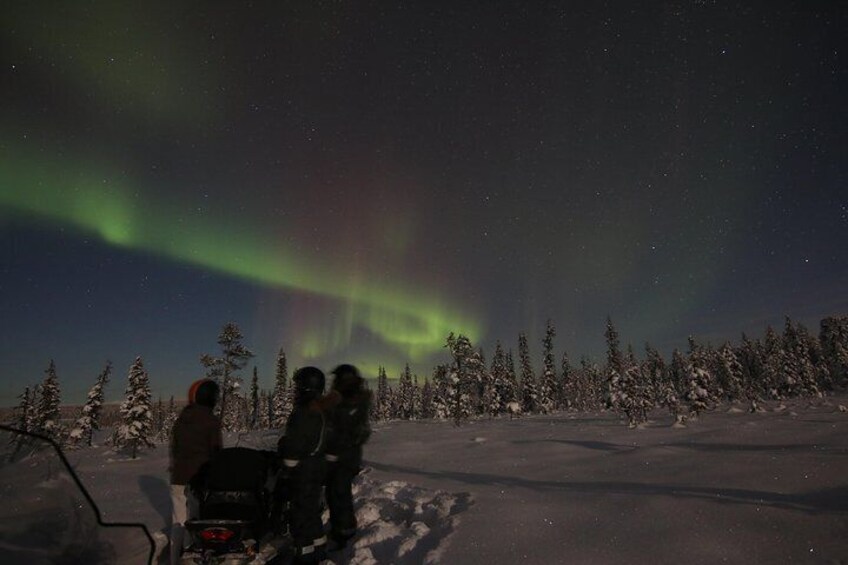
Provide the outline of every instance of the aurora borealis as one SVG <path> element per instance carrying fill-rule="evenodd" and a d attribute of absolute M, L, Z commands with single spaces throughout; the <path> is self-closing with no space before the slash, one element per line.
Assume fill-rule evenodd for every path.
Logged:
<path fill-rule="evenodd" d="M 23 384 L 38 381 L 50 358 L 55 358 L 69 400 L 80 399 L 107 357 L 121 374 L 134 355 L 143 355 L 157 393 L 178 393 L 201 370 L 197 357 L 213 350 L 222 323 L 236 320 L 254 351 L 261 377 L 269 383 L 276 350 L 283 345 L 293 366 L 351 361 L 373 371 L 381 363 L 393 374 L 408 360 L 422 378 L 443 358 L 447 332 L 464 332 L 490 352 L 497 338 L 512 346 L 520 330 L 537 346 L 547 317 L 558 325 L 557 350 L 597 356 L 602 348 L 603 319 L 612 315 L 626 343 L 652 342 L 665 351 L 684 344 L 689 333 L 715 343 L 780 322 L 785 314 L 810 324 L 848 308 L 848 224 L 845 11 L 830 3 L 773 3 L 761 9 L 716 2 L 654 2 L 633 10 L 584 2 L 537 7 L 503 1 L 437 8 L 428 3 L 262 2 L 244 6 L 86 1 L 60 5 L 37 2 L 6 8 L 2 30 L 2 128 L 0 132 L 0 316 L 0 404 L 11 404 Z"/>
<path fill-rule="evenodd" d="M 354 322 L 368 329 L 387 343 L 395 346 L 411 360 L 441 348 L 444 336 L 455 328 L 473 336 L 480 334 L 477 323 L 439 306 L 436 300 L 427 298 L 425 290 L 414 292 L 381 284 L 378 280 L 362 281 L 354 273 L 334 271 L 316 260 L 303 259 L 293 250 L 272 244 L 272 237 L 247 230 L 217 229 L 227 221 L 207 216 L 187 221 L 172 210 L 170 203 L 149 201 L 134 204 L 131 189 L 120 186 L 106 186 L 75 168 L 71 161 L 59 163 L 55 170 L 44 175 L 43 166 L 17 156 L 2 165 L 2 170 L 12 172 L 0 181 L 11 189 L 3 192 L 3 205 L 17 212 L 45 218 L 58 225 L 65 225 L 96 236 L 109 245 L 150 252 L 158 256 L 267 286 L 326 296 L 343 303 L 348 334 Z M 303 353 L 309 356 L 321 355 L 322 345 L 306 343 Z M 13 174 L 22 163 L 25 168 L 22 174 Z"/>

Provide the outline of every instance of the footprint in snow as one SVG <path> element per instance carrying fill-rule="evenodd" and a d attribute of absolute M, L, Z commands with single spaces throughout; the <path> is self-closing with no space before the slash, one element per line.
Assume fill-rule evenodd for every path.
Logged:
<path fill-rule="evenodd" d="M 343 564 L 370 565 L 380 563 L 437 563 L 459 521 L 459 515 L 471 505 L 471 496 L 467 493 L 452 493 L 424 489 L 401 481 L 377 482 L 368 477 L 367 468 L 354 485 L 353 491 L 359 528 L 358 534 L 343 551 L 330 554 L 330 563 Z"/>

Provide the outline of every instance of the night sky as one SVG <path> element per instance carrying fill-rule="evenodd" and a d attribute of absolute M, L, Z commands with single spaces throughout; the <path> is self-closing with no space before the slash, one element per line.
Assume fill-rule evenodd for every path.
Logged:
<path fill-rule="evenodd" d="M 383 364 L 393 378 L 407 360 L 422 378 L 448 356 L 443 344 L 448 331 L 465 333 L 490 353 L 497 338 L 515 349 L 518 331 L 527 332 L 537 366 L 546 319 L 557 325 L 556 354 L 602 356 L 605 317 L 611 315 L 625 344 L 649 341 L 667 354 L 691 335 L 717 344 L 747 331 L 757 336 L 788 314 L 817 330 L 819 318 L 848 311 L 848 10 L 843 2 L 766 2 L 753 7 L 720 1 L 656 2 L 132 2 L 83 1 L 57 3 L 19 2 L 3 6 L 0 61 L 0 405 L 12 404 L 25 386 L 39 382 L 50 359 L 55 359 L 66 403 L 80 401 L 108 357 L 116 366 L 109 397 L 120 397 L 131 360 L 143 356 L 155 395 L 181 394 L 202 372 L 199 355 L 217 352 L 216 338 L 224 322 L 237 321 L 253 351 L 263 385 L 270 388 L 277 349 L 284 346 L 291 367 L 355 362 L 372 375 Z"/>

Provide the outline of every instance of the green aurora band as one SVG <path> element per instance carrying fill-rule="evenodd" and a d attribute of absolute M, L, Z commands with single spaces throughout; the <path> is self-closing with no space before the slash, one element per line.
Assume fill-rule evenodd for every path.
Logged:
<path fill-rule="evenodd" d="M 0 159 L 0 207 L 28 220 L 46 219 L 95 235 L 110 245 L 144 251 L 267 286 L 308 292 L 338 300 L 342 303 L 349 324 L 363 327 L 412 360 L 418 360 L 443 349 L 445 337 L 450 332 L 462 332 L 474 340 L 480 337 L 480 324 L 456 307 L 448 305 L 423 289 L 406 291 L 399 285 L 368 281 L 354 273 L 338 272 L 287 249 L 280 249 L 279 243 L 236 224 L 233 219 L 190 216 L 171 199 L 165 202 L 140 201 L 133 187 L 110 180 L 122 176 L 103 174 L 109 167 L 89 166 L 85 169 L 65 158 L 60 163 L 49 163 L 42 159 L 10 154 L 8 147 Z M 320 354 L 320 343 L 308 345 L 308 355 Z M 350 338 L 349 332 L 335 339 L 336 343 Z M 102 171 L 97 176 L 85 171 Z"/>

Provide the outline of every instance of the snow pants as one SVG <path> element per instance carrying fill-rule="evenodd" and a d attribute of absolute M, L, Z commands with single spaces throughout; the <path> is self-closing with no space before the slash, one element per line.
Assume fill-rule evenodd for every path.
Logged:
<path fill-rule="evenodd" d="M 330 514 L 331 536 L 338 541 L 345 541 L 355 534 L 357 527 L 352 492 L 352 482 L 359 471 L 359 466 L 344 461 L 328 462 L 326 497 Z"/>
<path fill-rule="evenodd" d="M 291 474 L 288 491 L 290 506 L 289 516 L 290 520 L 289 529 L 293 539 L 296 558 L 301 561 L 308 561 L 314 557 L 318 560 L 318 556 L 323 554 L 327 540 L 323 530 L 322 513 L 323 465 L 310 466 L 294 469 Z"/>

